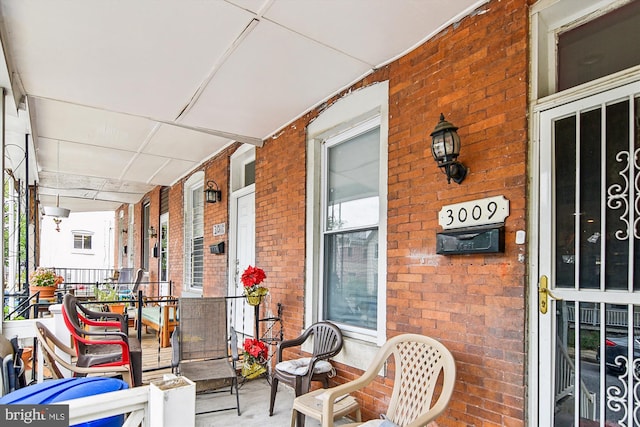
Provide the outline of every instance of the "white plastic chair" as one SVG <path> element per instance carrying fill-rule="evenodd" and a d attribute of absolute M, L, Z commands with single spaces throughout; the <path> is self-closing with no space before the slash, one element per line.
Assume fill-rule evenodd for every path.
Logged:
<path fill-rule="evenodd" d="M 352 381 L 327 390 L 319 396 L 323 406 L 322 427 L 333 427 L 334 402 L 337 398 L 365 387 L 376 378 L 388 359 L 393 356 L 395 364 L 395 380 L 389 405 L 385 415 L 387 422 L 394 423 L 401 427 L 423 427 L 438 417 L 446 408 L 453 392 L 456 374 L 455 361 L 448 349 L 438 341 L 426 336 L 415 334 L 403 334 L 389 339 L 380 349 L 369 367 L 362 376 Z M 377 420 L 364 423 L 347 424 L 349 426 L 359 426 L 365 424 L 369 427 L 383 423 L 385 420 Z M 442 386 L 436 400 L 432 402 L 440 376 Z"/>

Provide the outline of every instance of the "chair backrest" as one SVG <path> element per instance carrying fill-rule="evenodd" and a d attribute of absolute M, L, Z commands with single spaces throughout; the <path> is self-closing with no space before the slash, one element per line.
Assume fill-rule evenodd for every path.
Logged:
<path fill-rule="evenodd" d="M 62 306 L 63 317 L 65 324 L 70 331 L 70 332 L 80 333 L 82 329 L 77 309 L 77 300 L 75 296 L 69 293 L 64 295 Z M 84 354 L 86 350 L 86 345 L 81 341 L 76 339 L 74 334 L 72 333 L 73 339 L 77 354 Z"/>
<path fill-rule="evenodd" d="M 135 275 L 134 282 L 133 280 L 134 285 L 132 289 L 132 293 L 136 294 L 140 286 L 142 279 L 144 275 L 144 269 L 140 268 L 136 271 Z"/>
<path fill-rule="evenodd" d="M 69 370 L 71 364 L 65 364 L 56 352 L 56 348 L 60 349 L 60 350 L 70 356 L 74 356 L 75 352 L 73 349 L 63 343 L 41 322 L 36 322 L 36 337 L 44 351 L 43 356 L 54 378 L 59 379 L 64 377 L 58 365 L 62 365 Z"/>
<path fill-rule="evenodd" d="M 395 373 L 394 387 L 386 415 L 392 421 L 401 426 L 406 426 L 427 415 L 431 417 L 444 411 L 452 395 L 455 381 L 456 371 L 454 358 L 447 348 L 437 340 L 422 335 L 412 334 L 404 334 L 392 338 L 381 348 L 368 371 L 379 372 L 386 360 L 393 356 Z M 438 379 L 442 375 L 442 386 L 436 402 L 432 402 Z M 415 425 L 424 425 L 419 422 Z"/>
<path fill-rule="evenodd" d="M 119 270 L 118 280 L 118 284 L 123 284 L 132 283 L 132 278 L 133 268 L 123 268 Z"/>
<path fill-rule="evenodd" d="M 179 298 L 179 307 L 180 324 L 178 329 L 179 333 L 179 361 L 184 361 L 198 359 L 216 359 L 228 357 L 228 350 L 226 314 L 226 301 L 224 297 L 205 297 L 203 298 Z"/>
<path fill-rule="evenodd" d="M 76 374 L 120 374 L 129 385 L 133 386 L 129 367 L 119 366 L 99 367 L 95 368 L 91 367 L 79 367 L 64 359 L 61 354 L 65 354 L 69 356 L 69 360 L 75 355 L 75 351 L 71 348 L 62 342 L 42 323 L 38 321 L 36 323 L 36 337 L 43 351 L 43 357 L 54 379 L 65 378 L 60 368 L 60 366 Z"/>
<path fill-rule="evenodd" d="M 305 335 L 313 335 L 313 351 L 312 356 L 322 356 L 321 359 L 328 359 L 338 354 L 341 350 L 343 346 L 343 337 L 341 331 L 337 326 L 330 322 L 322 321 L 312 325 L 305 331 Z"/>

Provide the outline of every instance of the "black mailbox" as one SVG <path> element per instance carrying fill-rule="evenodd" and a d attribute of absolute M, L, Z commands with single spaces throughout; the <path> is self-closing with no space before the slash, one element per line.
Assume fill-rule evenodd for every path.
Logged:
<path fill-rule="evenodd" d="M 216 244 L 210 245 L 210 253 L 213 254 L 224 254 L 225 244 L 225 242 L 223 241 Z"/>
<path fill-rule="evenodd" d="M 476 228 L 458 229 L 454 231 L 448 231 L 437 233 L 437 244 L 436 253 L 446 255 L 461 254 L 484 253 L 491 253 L 504 252 L 504 226 L 494 226 L 492 227 L 482 227 Z"/>

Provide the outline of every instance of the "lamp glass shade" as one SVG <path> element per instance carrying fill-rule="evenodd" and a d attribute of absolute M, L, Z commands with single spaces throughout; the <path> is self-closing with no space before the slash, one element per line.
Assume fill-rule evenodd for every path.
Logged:
<path fill-rule="evenodd" d="M 454 159 L 458 157 L 460 150 L 460 138 L 455 130 L 444 130 L 432 136 L 432 153 L 435 160 L 440 162 Z"/>
<path fill-rule="evenodd" d="M 219 201 L 221 197 L 221 191 L 212 189 L 206 189 L 205 192 L 205 201 L 208 203 L 215 203 Z"/>
<path fill-rule="evenodd" d="M 44 215 L 49 216 L 66 218 L 70 215 L 70 210 L 65 208 L 45 206 L 43 207 Z"/>

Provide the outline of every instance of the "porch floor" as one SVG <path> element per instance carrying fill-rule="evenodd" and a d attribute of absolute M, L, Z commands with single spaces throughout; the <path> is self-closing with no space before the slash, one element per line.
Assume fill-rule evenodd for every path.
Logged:
<path fill-rule="evenodd" d="M 235 424 L 244 427 L 285 427 L 290 425 L 292 407 L 294 396 L 293 389 L 283 385 L 279 385 L 273 417 L 268 415 L 270 385 L 264 377 L 254 380 L 244 381 L 240 378 L 239 392 L 241 415 L 238 417 L 236 410 L 230 410 L 196 415 L 196 427 L 227 427 Z M 143 381 L 145 385 L 156 379 L 162 379 L 163 375 L 171 372 L 171 347 L 160 348 L 155 333 L 145 333 L 143 329 L 142 340 L 143 368 Z M 196 396 L 196 411 L 200 412 L 218 408 L 230 407 L 235 405 L 235 397 L 228 393 L 203 393 Z M 320 422 L 307 417 L 306 427 L 320 427 Z M 345 419 L 336 421 L 336 425 L 347 424 L 350 420 Z"/>

